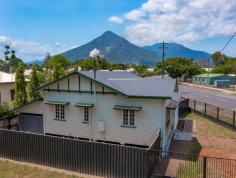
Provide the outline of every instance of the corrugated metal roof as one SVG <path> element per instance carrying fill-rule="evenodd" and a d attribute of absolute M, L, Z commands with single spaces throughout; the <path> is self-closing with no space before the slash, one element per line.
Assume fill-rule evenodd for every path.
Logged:
<path fill-rule="evenodd" d="M 124 71 L 97 71 L 96 74 L 96 80 L 118 90 L 127 95 L 133 97 L 131 96 L 156 97 L 172 97 L 173 95 L 176 82 L 174 79 L 146 78 L 142 78 L 134 74 Z M 88 76 L 89 78 L 93 78 L 94 76 L 93 71 L 80 71 L 81 74 Z"/>
<path fill-rule="evenodd" d="M 97 71 L 96 74 L 96 78 L 94 78 L 94 72 L 92 71 L 81 71 L 77 72 L 74 72 L 44 85 L 35 90 L 36 91 L 40 90 L 58 81 L 68 77 L 72 75 L 81 75 L 92 80 L 105 86 L 127 97 L 135 97 L 154 98 L 158 98 L 169 99 L 173 97 L 176 83 L 177 82 L 173 79 L 147 78 L 142 78 L 132 73 L 130 73 L 126 71 Z"/>
<path fill-rule="evenodd" d="M 157 79 L 156 80 L 152 79 L 136 79 L 128 80 L 122 79 L 124 80 L 109 80 L 119 88 L 120 88 L 123 93 L 125 93 L 130 96 L 145 96 L 166 97 L 170 97 L 173 95 L 174 91 L 175 84 L 175 80 Z"/>
<path fill-rule="evenodd" d="M 132 73 L 125 71 L 96 71 L 96 78 L 99 79 L 103 80 L 106 79 L 104 80 L 113 79 L 123 79 L 136 78 L 140 78 L 140 77 Z M 94 78 L 94 72 L 92 71 L 79 71 L 79 73 L 81 73 L 85 75 L 91 77 L 89 78 Z"/>
<path fill-rule="evenodd" d="M 209 78 L 221 76 L 227 76 L 224 74 L 199 74 L 201 75 L 196 75 L 192 77 L 197 77 L 208 78 L 209 76 Z"/>
<path fill-rule="evenodd" d="M 12 74 L 0 71 L 0 83 L 10 83 L 15 81 L 15 76 Z"/>

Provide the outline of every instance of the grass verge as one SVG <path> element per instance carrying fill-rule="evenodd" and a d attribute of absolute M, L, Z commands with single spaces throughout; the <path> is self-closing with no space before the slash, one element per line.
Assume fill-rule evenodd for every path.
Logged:
<path fill-rule="evenodd" d="M 82 178 L 75 175 L 68 175 L 64 173 L 61 173 L 54 171 L 47 170 L 39 168 L 32 166 L 25 165 L 11 162 L 11 161 L 4 160 L 0 160 L 0 177 L 3 178 Z"/>

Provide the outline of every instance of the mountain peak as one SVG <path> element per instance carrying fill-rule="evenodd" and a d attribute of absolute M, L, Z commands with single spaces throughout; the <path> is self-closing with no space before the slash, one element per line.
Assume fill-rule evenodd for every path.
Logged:
<path fill-rule="evenodd" d="M 116 39 L 114 40 L 119 40 L 123 39 L 124 41 L 124 38 L 118 35 L 111 31 L 107 31 L 105 32 L 100 36 L 96 39 L 98 39 L 99 38 L 112 40 Z"/>
<path fill-rule="evenodd" d="M 107 31 L 105 31 L 102 35 L 102 36 L 105 35 L 117 35 L 115 33 L 109 30 Z"/>
<path fill-rule="evenodd" d="M 162 44 L 158 44 L 151 46 L 144 47 L 140 47 L 131 43 L 123 37 L 120 36 L 111 31 L 106 31 L 100 36 L 96 38 L 88 43 L 81 46 L 65 52 L 64 51 L 63 55 L 72 61 L 81 59 L 88 58 L 90 51 L 95 48 L 99 49 L 102 55 L 112 63 L 120 63 L 124 64 L 129 63 L 145 64 L 154 65 L 157 61 L 161 59 L 162 52 L 161 52 L 160 48 Z M 192 50 L 185 47 L 181 45 L 174 43 L 167 43 L 166 57 L 173 57 L 178 56 L 192 58 L 196 59 L 205 57 L 210 55 L 209 54 L 202 52 Z"/>

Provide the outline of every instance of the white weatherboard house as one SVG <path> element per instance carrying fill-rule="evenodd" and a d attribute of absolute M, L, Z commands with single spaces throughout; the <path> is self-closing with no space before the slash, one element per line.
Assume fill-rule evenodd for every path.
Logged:
<path fill-rule="evenodd" d="M 14 86 L 15 76 L 12 74 L 11 74 L 4 72 L 0 71 L 0 104 L 6 102 L 4 103 L 9 103 L 13 100 L 14 92 Z"/>
<path fill-rule="evenodd" d="M 0 72 L 0 104 L 2 103 L 6 103 L 11 104 L 11 102 L 14 98 L 14 86 L 16 73 L 8 73 L 1 71 Z M 26 77 L 30 75 L 30 71 L 32 70 L 26 70 L 24 74 L 25 76 Z M 24 80 L 27 82 L 30 80 L 26 79 Z"/>
<path fill-rule="evenodd" d="M 27 123 L 27 119 L 32 121 L 35 118 L 42 118 L 42 131 L 46 134 L 75 137 L 92 140 L 131 145 L 150 146 L 157 136 L 158 133 L 161 132 L 161 143 L 163 149 L 168 147 L 172 132 L 176 127 L 178 120 L 178 102 L 176 89 L 176 84 L 175 80 L 169 79 L 149 79 L 141 78 L 125 71 L 97 71 L 95 75 L 93 71 L 82 71 L 69 74 L 59 79 L 42 86 L 37 90 L 42 94 L 43 101 L 38 100 L 18 109 L 20 119 L 22 123 L 26 125 L 21 127 L 27 127 L 34 124 Z"/>

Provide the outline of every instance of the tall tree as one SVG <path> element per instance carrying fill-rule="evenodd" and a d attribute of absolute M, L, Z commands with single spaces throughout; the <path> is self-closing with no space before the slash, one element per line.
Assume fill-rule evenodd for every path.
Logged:
<path fill-rule="evenodd" d="M 69 60 L 63 56 L 61 55 L 56 55 L 54 56 L 43 65 L 46 67 L 46 68 L 48 72 L 47 73 L 53 76 L 49 76 L 48 78 L 52 79 L 56 79 L 64 75 L 65 75 L 66 70 L 67 68 L 70 64 Z"/>
<path fill-rule="evenodd" d="M 12 48 L 8 45 L 6 45 L 5 48 L 5 53 L 4 51 L 5 59 L 5 60 L 10 67 L 8 68 L 10 68 L 8 72 L 15 72 L 18 66 L 24 63 L 23 62 L 21 59 L 17 58 L 15 52 L 16 54 L 15 50 L 11 49 Z"/>
<path fill-rule="evenodd" d="M 180 57 L 176 57 L 172 58 L 166 59 L 165 64 L 165 69 L 168 74 L 173 78 L 179 78 L 183 76 L 186 77 L 191 77 L 194 75 L 196 75 L 202 73 L 202 70 L 200 66 L 199 66 L 190 59 L 188 59 Z M 158 62 L 156 65 L 157 70 L 162 68 L 162 62 Z"/>
<path fill-rule="evenodd" d="M 30 80 L 28 84 L 28 89 L 29 101 L 32 101 L 39 98 L 41 96 L 38 93 L 34 92 L 34 89 L 38 88 L 40 85 L 37 73 L 37 68 L 34 64 L 32 67 L 32 71 L 30 76 Z"/>
<path fill-rule="evenodd" d="M 109 70 L 111 65 L 106 59 L 100 57 L 98 58 L 92 58 L 84 59 L 77 61 L 76 60 L 76 64 L 78 64 L 81 68 L 83 70 L 93 70 L 94 66 L 94 61 L 95 63 L 97 71 L 98 70 Z"/>
<path fill-rule="evenodd" d="M 9 57 L 10 53 L 10 47 L 11 46 L 7 45 L 5 47 L 5 52 L 4 53 L 5 57 L 5 61 L 7 61 L 8 63 L 10 56 Z"/>
<path fill-rule="evenodd" d="M 216 52 L 211 56 L 213 61 L 214 65 L 217 66 L 223 63 L 225 56 L 220 52 L 218 51 Z"/>
<path fill-rule="evenodd" d="M 27 103 L 27 99 L 26 84 L 24 74 L 24 70 L 23 65 L 20 65 L 17 70 L 16 72 L 15 83 L 15 87 L 14 85 L 15 92 L 13 104 L 15 107 L 23 105 L 26 103 Z"/>
<path fill-rule="evenodd" d="M 49 52 L 47 52 L 45 57 L 44 60 L 44 64 L 46 64 L 52 57 Z"/>

